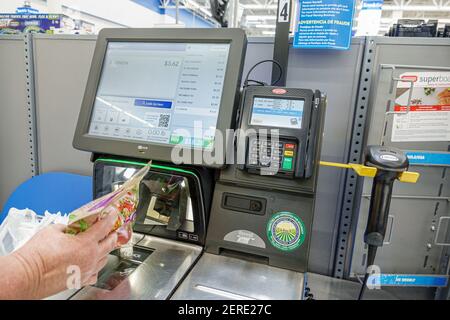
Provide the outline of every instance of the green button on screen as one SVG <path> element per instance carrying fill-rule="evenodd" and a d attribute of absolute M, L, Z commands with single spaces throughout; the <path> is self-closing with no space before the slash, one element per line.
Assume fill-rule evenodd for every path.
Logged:
<path fill-rule="evenodd" d="M 292 170 L 293 160 L 293 158 L 289 158 L 285 157 L 282 164 L 282 169 L 285 170 Z"/>

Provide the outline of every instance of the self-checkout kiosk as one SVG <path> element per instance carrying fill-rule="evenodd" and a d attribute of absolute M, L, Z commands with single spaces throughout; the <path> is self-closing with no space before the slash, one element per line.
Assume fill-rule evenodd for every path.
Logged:
<path fill-rule="evenodd" d="M 139 204 L 132 242 L 134 253 L 126 258 L 115 252 L 110 255 L 108 265 L 100 272 L 98 284 L 84 288 L 72 295 L 73 299 L 152 299 L 239 298 L 262 299 L 303 297 L 313 214 L 324 112 L 326 99 L 319 91 L 268 86 L 247 86 L 241 91 L 241 78 L 246 46 L 245 32 L 238 29 L 104 29 L 99 34 L 73 143 L 74 147 L 92 153 L 95 199 L 114 190 L 151 160 L 150 170 L 141 183 Z"/>
<path fill-rule="evenodd" d="M 243 156 L 243 161 L 236 161 L 222 170 L 215 187 L 206 243 L 206 251 L 173 297 L 178 299 L 305 299 L 309 245 L 312 226 L 321 137 L 326 99 L 319 91 L 300 89 L 255 86 L 245 88 L 240 108 L 241 114 L 235 148 L 235 157 Z"/>

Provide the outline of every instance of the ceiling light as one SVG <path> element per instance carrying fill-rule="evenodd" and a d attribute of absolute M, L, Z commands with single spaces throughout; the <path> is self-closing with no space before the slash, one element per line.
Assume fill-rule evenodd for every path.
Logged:
<path fill-rule="evenodd" d="M 256 28 L 269 29 L 274 29 L 277 27 L 274 25 L 258 24 L 253 26 Z"/>
<path fill-rule="evenodd" d="M 244 18 L 249 21 L 253 21 L 270 20 L 276 20 L 276 16 L 272 15 L 248 15 Z"/>

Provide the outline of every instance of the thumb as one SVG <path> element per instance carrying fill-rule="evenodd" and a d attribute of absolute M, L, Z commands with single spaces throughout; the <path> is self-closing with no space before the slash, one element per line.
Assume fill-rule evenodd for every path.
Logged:
<path fill-rule="evenodd" d="M 96 241 L 100 241 L 104 239 L 111 233 L 118 218 L 118 214 L 117 212 L 113 212 L 108 214 L 101 219 L 99 220 L 91 226 L 88 230 L 81 234 L 82 235 L 90 237 L 93 237 Z"/>
<path fill-rule="evenodd" d="M 63 224 L 57 223 L 59 224 L 51 224 L 50 227 L 51 228 L 55 230 L 56 231 L 63 232 L 67 227 L 68 226 Z"/>

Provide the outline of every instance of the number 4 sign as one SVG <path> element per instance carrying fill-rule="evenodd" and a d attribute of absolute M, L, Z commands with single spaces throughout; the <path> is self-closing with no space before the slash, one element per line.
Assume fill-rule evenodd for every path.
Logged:
<path fill-rule="evenodd" d="M 290 11 L 290 4 L 291 0 L 279 0 L 278 15 L 278 22 L 281 23 L 285 23 L 289 22 Z"/>

